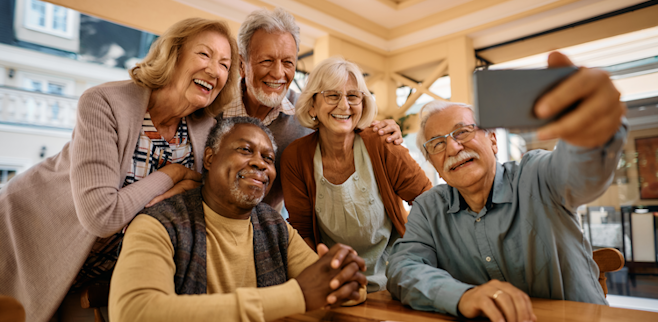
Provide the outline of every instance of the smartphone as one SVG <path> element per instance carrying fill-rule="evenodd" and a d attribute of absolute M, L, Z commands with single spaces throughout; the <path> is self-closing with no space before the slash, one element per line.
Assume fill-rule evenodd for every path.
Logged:
<path fill-rule="evenodd" d="M 534 105 L 541 96 L 549 91 L 562 81 L 577 71 L 576 67 L 559 68 L 524 70 L 482 70 L 474 72 L 474 108 L 479 126 L 483 128 L 506 128 L 516 130 L 529 130 L 540 127 L 553 121 L 572 110 L 577 104 L 566 109 L 551 119 L 538 119 L 533 112 Z"/>

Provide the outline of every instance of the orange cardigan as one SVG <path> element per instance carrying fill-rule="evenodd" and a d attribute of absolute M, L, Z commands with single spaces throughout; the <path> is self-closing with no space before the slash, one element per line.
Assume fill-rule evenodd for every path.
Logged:
<path fill-rule="evenodd" d="M 431 188 L 432 184 L 416 161 L 412 159 L 407 149 L 401 146 L 385 142 L 385 136 L 381 136 L 374 132 L 367 130 L 356 133 L 362 137 L 371 160 L 376 180 L 386 212 L 400 235 L 404 236 L 407 213 L 403 207 L 402 200 L 409 202 L 413 201 L 417 196 Z M 315 203 L 316 187 L 313 160 L 315 151 L 319 138 L 319 131 L 315 132 L 294 141 L 286 148 L 281 157 L 281 179 L 286 209 L 289 213 L 289 222 L 296 229 L 303 238 L 312 238 L 316 246 L 321 239 L 315 211 Z"/>

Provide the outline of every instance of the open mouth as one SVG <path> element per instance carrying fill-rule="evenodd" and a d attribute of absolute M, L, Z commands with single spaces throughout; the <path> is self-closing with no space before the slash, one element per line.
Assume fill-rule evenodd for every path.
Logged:
<path fill-rule="evenodd" d="M 469 158 L 471 159 L 467 159 L 460 163 L 455 165 L 456 166 L 451 167 L 450 170 L 453 171 L 464 166 L 465 165 L 475 160 L 475 158 Z"/>
<path fill-rule="evenodd" d="M 273 89 L 278 89 L 285 85 L 285 82 L 264 82 L 264 84 Z"/>
<path fill-rule="evenodd" d="M 194 83 L 199 86 L 208 91 L 211 91 L 214 87 L 213 85 L 205 81 L 198 79 L 193 79 Z"/>
<path fill-rule="evenodd" d="M 340 120 L 345 120 L 350 119 L 352 115 L 345 115 L 331 114 L 332 117 L 337 119 Z"/>

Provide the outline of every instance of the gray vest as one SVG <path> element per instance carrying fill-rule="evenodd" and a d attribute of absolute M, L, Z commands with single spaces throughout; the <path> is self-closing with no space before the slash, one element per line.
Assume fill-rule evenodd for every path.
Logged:
<path fill-rule="evenodd" d="M 169 198 L 149 208 L 145 208 L 141 213 L 147 214 L 155 218 L 164 226 L 174 247 L 174 260 L 176 267 L 176 272 L 174 278 L 176 294 L 207 294 L 206 249 L 206 230 L 201 191 L 200 187 Z M 267 204 L 261 203 L 252 209 L 251 218 L 253 230 L 254 263 L 255 263 L 258 287 L 265 287 L 281 284 L 287 281 L 287 249 L 289 236 L 287 226 L 281 215 Z"/>

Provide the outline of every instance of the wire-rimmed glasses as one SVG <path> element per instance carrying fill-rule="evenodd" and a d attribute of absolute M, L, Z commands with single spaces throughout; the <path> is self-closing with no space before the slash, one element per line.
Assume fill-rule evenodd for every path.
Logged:
<path fill-rule="evenodd" d="M 474 124 L 470 124 L 461 127 L 453 131 L 446 135 L 438 136 L 432 138 L 422 145 L 429 154 L 436 154 L 442 152 L 446 149 L 447 145 L 447 141 L 448 137 L 452 137 L 455 141 L 461 144 L 465 143 L 471 140 L 474 136 L 477 126 Z"/>
<path fill-rule="evenodd" d="M 362 102 L 365 95 L 362 91 L 354 90 L 347 91 L 347 94 L 344 94 L 342 92 L 333 90 L 328 90 L 320 92 L 321 93 L 326 103 L 330 105 L 337 105 L 340 101 L 344 95 L 346 96 L 348 104 L 352 106 L 358 105 Z"/>

